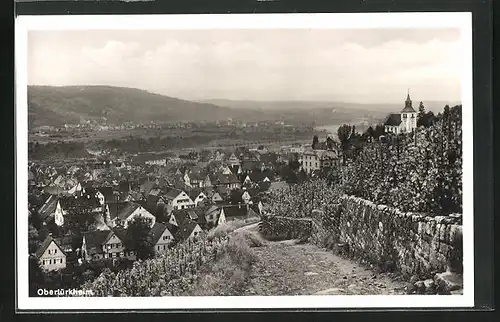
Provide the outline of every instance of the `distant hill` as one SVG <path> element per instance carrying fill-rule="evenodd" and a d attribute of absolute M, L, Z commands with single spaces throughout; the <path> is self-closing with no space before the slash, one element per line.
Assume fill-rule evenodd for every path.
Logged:
<path fill-rule="evenodd" d="M 303 120 L 312 121 L 319 125 L 327 125 L 347 123 L 362 123 L 366 125 L 379 123 L 390 113 L 396 113 L 401 111 L 404 106 L 404 101 L 399 104 L 390 103 L 386 104 L 367 104 L 346 102 L 324 101 L 263 101 L 241 100 L 215 99 L 203 100 L 198 102 L 215 104 L 219 106 L 228 107 L 239 110 L 248 110 L 265 111 L 266 114 L 277 119 L 287 120 L 302 118 Z M 442 111 L 445 105 L 453 106 L 461 104 L 460 102 L 430 101 L 423 101 L 426 111 L 432 111 L 436 114 Z M 417 111 L 420 101 L 413 101 L 413 106 Z"/>
<path fill-rule="evenodd" d="M 200 121 L 205 120 L 209 121 L 222 120 L 232 116 L 232 109 L 208 103 L 199 103 L 151 93 L 140 89 L 106 86 L 66 86 L 62 87 L 44 86 L 28 86 L 28 107 L 30 124 L 34 126 L 45 125 L 58 125 L 66 123 L 77 123 L 82 119 L 94 119 L 106 117 L 110 123 L 120 123 L 128 121 L 144 122 L 155 121 L 165 122 L 190 121 Z"/>
<path fill-rule="evenodd" d="M 366 112 L 382 113 L 393 112 L 399 112 L 404 106 L 404 100 L 401 104 L 387 103 L 388 104 L 376 103 L 372 104 L 332 101 L 263 101 L 241 100 L 217 99 L 211 99 L 198 101 L 204 103 L 209 103 L 221 106 L 239 109 L 262 109 L 285 110 L 308 109 L 337 109 L 337 112 L 344 112 L 346 109 L 353 113 Z M 445 105 L 454 106 L 462 103 L 451 101 L 424 101 L 424 106 L 428 109 L 437 112 L 441 111 Z M 413 103 L 414 109 L 418 109 L 420 101 L 414 99 Z"/>
<path fill-rule="evenodd" d="M 404 104 L 365 104 L 334 102 L 292 101 L 254 101 L 212 100 L 194 102 L 152 93 L 144 90 L 130 88 L 107 86 L 28 86 L 28 109 L 30 126 L 52 125 L 56 126 L 68 123 L 78 123 L 83 119 L 98 119 L 106 116 L 109 123 L 119 124 L 127 121 L 142 122 L 216 121 L 230 118 L 248 122 L 281 120 L 287 123 L 314 123 L 318 125 L 331 125 L 347 123 L 357 123 L 374 124 L 383 119 L 389 112 L 399 112 Z M 448 103 L 424 102 L 425 106 L 437 113 Z M 414 105 L 419 106 L 417 101 Z"/>

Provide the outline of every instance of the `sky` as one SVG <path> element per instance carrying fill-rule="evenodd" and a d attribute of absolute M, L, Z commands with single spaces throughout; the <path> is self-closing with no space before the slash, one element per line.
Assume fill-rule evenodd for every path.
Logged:
<path fill-rule="evenodd" d="M 174 97 L 191 100 L 218 99 L 251 100 L 304 100 L 364 103 L 399 103 L 404 100 L 409 88 L 413 101 L 460 101 L 461 74 L 460 33 L 458 29 L 324 29 L 172 30 L 144 30 L 30 31 L 28 35 L 28 84 L 33 85 L 108 85 L 138 88 Z"/>

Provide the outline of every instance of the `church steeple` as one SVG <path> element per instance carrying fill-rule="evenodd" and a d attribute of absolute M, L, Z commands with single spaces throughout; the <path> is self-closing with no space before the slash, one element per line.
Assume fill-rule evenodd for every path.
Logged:
<path fill-rule="evenodd" d="M 410 97 L 409 90 L 408 88 L 407 97 L 405 102 L 405 106 L 402 112 L 411 112 L 411 113 L 415 112 L 415 111 L 412 106 L 412 101 Z"/>

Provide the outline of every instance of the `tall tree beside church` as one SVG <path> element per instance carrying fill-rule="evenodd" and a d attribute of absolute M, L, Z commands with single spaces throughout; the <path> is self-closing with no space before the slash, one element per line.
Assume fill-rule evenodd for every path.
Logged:
<path fill-rule="evenodd" d="M 315 135 L 313 136 L 312 149 L 316 149 L 317 146 L 319 142 L 319 139 L 317 135 Z"/>
<path fill-rule="evenodd" d="M 420 102 L 418 110 L 417 121 L 417 127 L 423 125 L 425 120 L 426 115 L 425 108 L 423 104 L 423 102 Z"/>
<path fill-rule="evenodd" d="M 337 133 L 341 145 L 343 158 L 343 164 L 345 164 L 346 158 L 345 160 L 345 156 L 349 146 L 349 141 L 351 137 L 353 131 L 353 127 L 349 125 L 345 124 L 344 124 L 338 128 Z"/>
<path fill-rule="evenodd" d="M 375 137 L 375 131 L 372 126 L 369 126 L 363 134 L 363 135 L 365 138 L 365 139 L 369 137 Z"/>

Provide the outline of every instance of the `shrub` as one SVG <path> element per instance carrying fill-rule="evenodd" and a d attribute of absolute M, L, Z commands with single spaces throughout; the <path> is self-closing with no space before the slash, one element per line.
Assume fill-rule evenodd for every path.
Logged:
<path fill-rule="evenodd" d="M 264 241 L 258 232 L 252 231 L 243 231 L 236 233 L 243 237 L 248 245 L 251 247 L 259 247 L 263 246 L 265 242 Z"/>
<path fill-rule="evenodd" d="M 193 285 L 188 293 L 197 296 L 234 296 L 242 294 L 249 279 L 252 266 L 257 258 L 248 245 L 248 241 L 245 237 L 247 233 L 239 232 L 232 235 L 222 255 L 218 259 L 214 265 L 208 269 L 206 273 Z"/>

